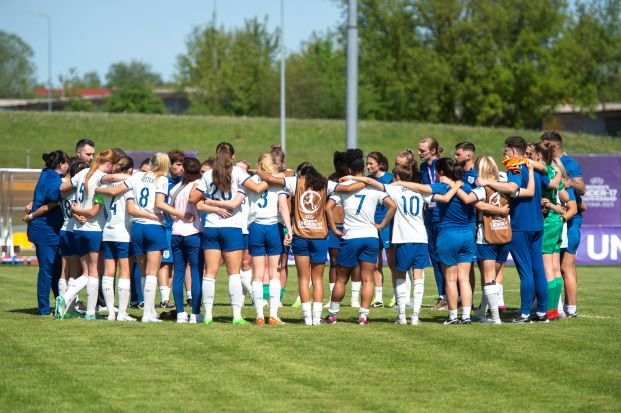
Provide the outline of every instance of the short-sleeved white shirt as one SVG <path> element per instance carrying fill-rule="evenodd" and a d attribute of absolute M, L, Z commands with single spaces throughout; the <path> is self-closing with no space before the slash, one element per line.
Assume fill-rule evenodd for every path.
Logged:
<path fill-rule="evenodd" d="M 189 202 L 189 197 L 194 187 L 195 181 L 185 185 L 181 182 L 175 185 L 170 191 L 171 197 L 174 196 L 174 205 L 171 205 L 177 210 L 182 211 L 193 216 L 193 222 L 187 222 L 186 220 L 176 217 L 172 217 L 172 235 L 189 236 L 202 232 L 202 224 L 200 214 L 196 209 L 195 205 Z"/>
<path fill-rule="evenodd" d="M 430 204 L 432 196 L 424 196 L 405 187 L 394 185 L 385 185 L 386 191 L 394 201 L 397 207 L 393 222 L 391 243 L 395 244 L 406 243 L 428 243 L 427 232 L 424 223 L 424 203 Z"/>
<path fill-rule="evenodd" d="M 366 238 L 371 237 L 378 238 L 378 232 L 374 224 L 374 216 L 376 207 L 388 196 L 385 192 L 372 188 L 366 187 L 357 192 L 349 193 L 334 193 L 329 197 L 338 204 L 342 205 L 344 209 L 344 231 L 343 239 Z M 343 185 L 350 185 L 355 181 L 346 181 Z"/>
<path fill-rule="evenodd" d="M 93 207 L 96 194 L 95 189 L 100 186 L 102 177 L 106 175 L 104 172 L 97 170 L 90 176 L 88 182 L 85 181 L 88 171 L 86 169 L 87 173 L 82 174 L 80 173 L 75 175 L 74 178 L 80 176 L 76 181 L 76 186 L 75 199 L 79 208 L 85 210 L 89 209 Z M 84 224 L 77 223 L 74 227 L 74 231 L 102 231 L 105 223 L 105 217 L 102 210 L 103 205 L 95 217 L 87 218 Z"/>
<path fill-rule="evenodd" d="M 66 196 L 61 199 L 61 203 L 60 205 L 64 220 L 63 225 L 60 230 L 68 232 L 73 232 L 75 224 L 73 216 L 71 212 L 71 205 L 74 198 L 74 193 L 72 192 Z M 68 179 L 66 178 L 62 180 L 64 182 Z"/>
<path fill-rule="evenodd" d="M 103 195 L 104 204 L 103 206 L 105 211 L 104 215 L 106 219 L 103 231 L 103 241 L 118 242 L 129 242 L 130 240 L 131 218 L 127 212 L 126 207 L 126 202 L 129 191 L 121 195 L 112 197 L 113 196 Z M 110 185 L 106 185 L 106 187 L 114 187 L 119 185 L 123 185 L 123 183 L 115 183 Z"/>
<path fill-rule="evenodd" d="M 168 176 L 155 177 L 151 172 L 140 172 L 133 175 L 124 182 L 126 186 L 133 192 L 127 196 L 127 199 L 134 199 L 135 207 L 143 211 L 148 212 L 158 215 L 162 212 L 155 207 L 155 202 L 156 194 L 162 194 L 167 197 L 169 192 Z M 132 223 L 155 225 L 165 225 L 162 221 L 143 218 L 132 217 Z"/>
<path fill-rule="evenodd" d="M 283 222 L 279 214 L 278 202 L 279 196 L 288 196 L 287 192 L 283 188 L 271 186 L 267 190 L 259 194 L 253 192 L 249 192 L 247 199 L 250 205 L 249 218 L 250 223 L 255 222 L 262 225 L 270 225 Z M 249 178 L 258 183 L 263 182 L 257 174 Z"/>
<path fill-rule="evenodd" d="M 209 170 L 203 175 L 198 184 L 197 189 L 203 193 L 206 198 L 217 200 L 230 200 L 238 193 L 246 195 L 243 185 L 246 180 L 249 179 L 249 175 L 243 170 L 237 166 L 233 166 L 231 178 L 231 187 L 229 192 L 223 192 L 214 185 L 212 174 L 214 170 Z M 231 211 L 232 216 L 224 218 L 214 213 L 207 214 L 204 225 L 206 227 L 226 228 L 225 227 L 245 229 L 243 228 L 247 226 L 242 215 L 242 208 L 241 205 Z"/>

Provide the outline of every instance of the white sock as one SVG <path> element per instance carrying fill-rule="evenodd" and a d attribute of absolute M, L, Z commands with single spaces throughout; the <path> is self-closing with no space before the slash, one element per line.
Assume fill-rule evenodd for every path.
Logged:
<path fill-rule="evenodd" d="M 252 293 L 253 301 L 256 313 L 256 318 L 264 318 L 263 305 L 263 285 L 262 281 L 252 281 Z"/>
<path fill-rule="evenodd" d="M 383 302 L 383 288 L 381 287 L 375 287 L 374 290 L 375 293 L 374 298 L 374 302 Z"/>
<path fill-rule="evenodd" d="M 323 302 L 313 302 L 312 309 L 312 324 L 314 325 L 318 325 L 320 324 L 323 306 Z"/>
<path fill-rule="evenodd" d="M 149 317 L 155 315 L 156 311 L 154 306 L 157 286 L 157 277 L 154 275 L 147 275 L 144 279 L 144 291 L 143 295 L 144 303 L 143 313 L 143 317 Z"/>
<path fill-rule="evenodd" d="M 281 284 L 280 279 L 270 280 L 269 287 L 269 294 L 270 298 L 269 301 L 270 313 L 270 317 L 274 318 L 278 318 L 278 310 L 280 303 L 280 294 Z"/>
<path fill-rule="evenodd" d="M 303 314 L 305 325 L 312 325 L 313 323 L 313 317 L 311 309 L 311 305 L 310 301 L 305 303 L 301 303 L 301 307 Z"/>
<path fill-rule="evenodd" d="M 192 295 L 191 290 L 187 290 L 186 292 L 186 296 L 188 300 L 191 300 L 192 299 Z"/>
<path fill-rule="evenodd" d="M 498 305 L 499 307 L 503 307 L 505 306 L 504 297 L 504 292 L 503 285 L 499 283 L 497 283 L 498 291 Z"/>
<path fill-rule="evenodd" d="M 417 319 L 419 317 L 420 311 L 422 304 L 424 292 L 424 279 L 417 279 L 419 280 L 414 280 L 413 285 L 413 310 L 412 317 Z"/>
<path fill-rule="evenodd" d="M 141 290 L 143 293 L 144 294 L 145 283 L 146 281 L 145 282 L 146 277 L 144 276 L 142 276 L 141 279 Z"/>
<path fill-rule="evenodd" d="M 108 310 L 109 314 L 113 314 L 114 310 L 114 277 L 104 276 L 102 279 L 102 290 L 106 306 Z"/>
<path fill-rule="evenodd" d="M 253 290 L 252 287 L 252 269 L 248 269 L 250 270 L 241 270 L 240 272 L 240 276 L 242 285 L 244 292 L 250 295 L 252 295 Z"/>
<path fill-rule="evenodd" d="M 232 308 L 233 312 L 233 319 L 235 320 L 241 318 L 241 312 L 243 304 L 243 287 L 242 287 L 240 274 L 233 274 L 229 276 L 229 294 Z"/>
<path fill-rule="evenodd" d="M 577 306 L 573 305 L 568 305 L 567 304 L 566 309 L 567 307 L 566 314 L 571 315 L 572 315 L 576 314 L 577 310 Z"/>
<path fill-rule="evenodd" d="M 338 302 L 331 301 L 330 304 L 329 313 L 333 315 L 337 315 L 340 309 L 341 304 L 342 303 Z"/>
<path fill-rule="evenodd" d="M 119 279 L 117 285 L 119 301 L 119 315 L 127 315 L 127 309 L 130 298 L 130 294 L 131 284 L 130 279 Z"/>
<path fill-rule="evenodd" d="M 449 308 L 449 319 L 452 320 L 456 319 L 457 318 L 457 314 L 458 310 L 457 309 L 453 310 L 450 310 Z"/>
<path fill-rule="evenodd" d="M 169 301 L 170 297 L 170 288 L 166 285 L 162 286 L 160 286 L 159 289 L 161 297 L 161 302 L 164 302 Z"/>
<path fill-rule="evenodd" d="M 215 279 L 209 278 L 203 278 L 202 283 L 202 302 L 204 306 L 205 310 L 205 320 L 211 320 L 213 317 L 213 306 L 215 295 Z"/>
<path fill-rule="evenodd" d="M 493 321 L 495 322 L 500 320 L 498 306 L 498 287 L 495 283 L 491 285 L 484 285 L 484 296 L 485 300 L 489 306 L 490 311 Z M 485 316 L 485 313 L 482 314 Z"/>
<path fill-rule="evenodd" d="M 369 310 L 370 309 L 362 308 L 362 306 L 359 310 L 359 315 L 360 317 L 364 317 L 366 319 L 368 318 Z"/>
<path fill-rule="evenodd" d="M 405 311 L 408 297 L 407 290 L 406 280 L 398 278 L 395 281 L 395 292 L 396 300 L 398 307 L 399 318 L 405 318 Z"/>
<path fill-rule="evenodd" d="M 88 282 L 88 275 L 83 275 L 75 279 L 70 279 L 67 290 L 64 295 L 65 302 L 68 307 L 70 304 L 80 291 L 85 288 Z"/>
<path fill-rule="evenodd" d="M 67 280 L 66 280 L 62 278 L 60 280 L 59 278 L 58 285 L 59 295 L 64 295 L 68 287 Z"/>
<path fill-rule="evenodd" d="M 99 281 L 98 277 L 89 276 L 86 287 L 87 295 L 87 308 L 86 315 L 95 315 L 98 298 L 99 286 Z"/>
<path fill-rule="evenodd" d="M 470 318 L 471 311 L 471 307 L 469 306 L 463 306 L 462 309 L 462 320 L 465 320 Z"/>
<path fill-rule="evenodd" d="M 351 284 L 351 300 L 359 302 L 360 301 L 361 281 L 352 281 Z"/>

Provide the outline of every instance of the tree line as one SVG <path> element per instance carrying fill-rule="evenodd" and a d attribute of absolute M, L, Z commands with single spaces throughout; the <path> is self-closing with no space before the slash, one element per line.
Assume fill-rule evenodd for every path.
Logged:
<path fill-rule="evenodd" d="M 422 121 L 494 126 L 529 127 L 551 113 L 558 104 L 567 103 L 590 108 L 599 102 L 621 101 L 621 0 L 360 0 L 358 21 L 359 37 L 359 115 L 362 119 Z M 279 115 L 279 32 L 268 30 L 267 21 L 254 18 L 244 22 L 243 27 L 228 29 L 210 23 L 193 29 L 186 43 L 186 52 L 178 57 L 174 86 L 189 92 L 191 114 L 262 116 L 270 117 Z M 344 18 L 340 25 L 325 33 L 314 33 L 299 50 L 288 54 L 286 61 L 287 116 L 301 118 L 343 118 L 345 113 L 346 63 L 346 1 L 340 0 Z M 141 73 L 130 82 L 107 78 L 108 84 L 119 89 L 139 86 L 143 89 L 161 83 L 161 78 L 138 61 L 116 67 L 121 79 L 132 79 L 131 73 Z"/>

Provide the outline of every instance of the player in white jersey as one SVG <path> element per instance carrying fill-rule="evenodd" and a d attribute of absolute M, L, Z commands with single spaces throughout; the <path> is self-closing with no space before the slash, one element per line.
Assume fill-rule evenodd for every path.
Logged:
<path fill-rule="evenodd" d="M 364 188 L 353 193 L 335 193 L 331 195 L 326 207 L 328 222 L 334 234 L 342 238 L 340 250 L 337 257 L 337 279 L 331 296 L 329 314 L 326 318 L 326 323 L 335 324 L 336 320 L 345 291 L 346 284 L 353 268 L 360 264 L 362 282 L 361 301 L 358 324 L 363 325 L 368 324 L 368 314 L 374 289 L 373 278 L 379 251 L 378 232 L 389 224 L 396 210 L 396 205 L 385 192 L 372 188 Z M 339 231 L 335 224 L 331 211 L 336 204 L 342 204 L 344 211 L 344 231 Z M 354 176 L 362 176 L 365 165 L 363 159 L 357 159 L 350 163 L 350 170 Z M 375 224 L 375 210 L 378 204 L 382 204 L 388 209 L 381 223 Z"/>
<path fill-rule="evenodd" d="M 104 263 L 104 275 L 102 279 L 102 286 L 105 303 L 108 310 L 108 319 L 120 321 L 137 321 L 126 313 L 130 296 L 130 270 L 129 253 L 131 220 L 126 208 L 128 193 L 117 196 L 102 195 L 104 210 L 106 221 L 103 231 L 102 244 Z M 133 171 L 133 160 L 125 155 L 113 166 L 113 173 L 121 173 L 131 175 Z M 119 270 L 118 293 L 119 300 L 118 315 L 115 319 L 114 306 L 114 280 L 118 264 Z M 122 183 L 115 183 L 105 187 L 123 185 Z"/>
<path fill-rule="evenodd" d="M 244 222 L 242 229 L 244 240 L 244 248 L 242 262 L 240 272 L 240 278 L 244 292 L 252 299 L 252 258 L 248 249 L 249 235 L 248 225 L 249 225 L 248 217 L 250 212 L 249 198 L 245 197 L 241 204 L 242 214 Z M 236 165 L 237 166 L 246 172 L 248 172 L 250 165 L 247 161 L 242 160 L 237 162 Z"/>
<path fill-rule="evenodd" d="M 147 172 L 140 172 L 131 176 L 121 185 L 111 188 L 98 188 L 98 193 L 114 196 L 119 196 L 129 190 L 133 191 L 127 196 L 127 212 L 132 217 L 131 240 L 134 253 L 141 267 L 141 272 L 145 278 L 144 287 L 144 306 L 142 322 L 160 322 L 155 307 L 155 296 L 157 288 L 157 273 L 160 267 L 162 256 L 162 252 L 168 245 L 165 234 L 162 213 L 165 212 L 172 216 L 185 216 L 184 212 L 178 211 L 168 205 L 165 201 L 168 191 L 168 177 L 170 162 L 168 155 L 164 153 L 156 153 L 151 159 L 151 170 Z"/>
<path fill-rule="evenodd" d="M 249 250 L 252 257 L 253 273 L 252 291 L 254 304 L 256 312 L 256 325 L 265 325 L 265 319 L 263 313 L 263 282 L 265 275 L 269 280 L 269 301 L 270 315 L 268 324 L 273 325 L 284 324 L 278 316 L 280 301 L 281 282 L 278 264 L 285 245 L 291 244 L 291 233 L 290 214 L 287 199 L 288 194 L 281 187 L 270 187 L 265 191 L 259 194 L 250 192 L 247 198 L 249 202 Z M 258 158 L 258 170 L 273 174 L 278 172 L 270 153 L 265 153 Z M 258 184 L 263 181 L 257 174 L 249 178 Z M 287 231 L 286 237 L 283 230 L 283 224 Z"/>
<path fill-rule="evenodd" d="M 202 224 L 199 213 L 193 204 L 189 202 L 189 195 L 197 184 L 200 177 L 200 163 L 196 158 L 186 157 L 183 161 L 183 179 L 171 189 L 169 203 L 177 210 L 185 212 L 185 218 L 175 217 L 172 223 L 172 248 L 174 275 L 173 280 L 173 293 L 177 315 L 177 323 L 184 323 L 188 322 L 195 323 L 200 319 L 200 294 L 202 270 L 200 256 L 202 255 L 201 242 Z M 189 290 L 197 300 L 192 300 L 192 308 L 190 317 L 184 310 L 183 291 L 186 270 L 189 266 L 191 277 L 191 285 Z"/>
<path fill-rule="evenodd" d="M 250 179 L 248 174 L 234 164 L 234 148 L 230 143 L 222 142 L 216 148 L 216 160 L 212 169 L 206 172 L 201 179 L 198 186 L 192 192 L 190 196 L 190 202 L 195 203 L 200 212 L 210 202 L 217 202 L 217 208 L 223 207 L 228 209 L 220 212 L 207 214 L 203 231 L 203 238 L 202 247 L 204 251 L 206 269 L 203 279 L 202 298 L 205 309 L 204 324 L 211 324 L 213 320 L 213 307 L 215 292 L 215 281 L 221 258 L 223 257 L 229 277 L 229 291 L 233 313 L 233 325 L 243 325 L 248 323 L 241 317 L 241 311 L 243 304 L 243 291 L 240 274 L 241 264 L 244 249 L 243 232 L 243 218 L 240 206 L 246 195 L 245 188 L 255 192 L 261 192 L 267 189 L 267 183 L 258 184 Z M 219 205 L 218 201 L 226 201 Z M 205 198 L 204 202 L 200 201 Z"/>
<path fill-rule="evenodd" d="M 76 188 L 75 198 L 72 208 L 72 213 L 86 219 L 77 222 L 74 228 L 74 235 L 77 245 L 83 272 L 72 287 L 68 288 L 64 295 L 58 297 L 57 302 L 60 318 L 63 318 L 66 310 L 66 304 L 71 302 L 77 293 L 85 287 L 87 291 L 87 307 L 85 319 L 94 321 L 99 289 L 99 272 L 98 263 L 101 246 L 103 226 L 106 219 L 100 211 L 101 206 L 95 196 L 95 190 L 100 185 L 125 179 L 126 175 L 110 174 L 113 164 L 117 162 L 120 157 L 112 150 L 106 150 L 98 155 L 89 169 L 84 169 L 74 176 L 71 181 L 62 185 L 61 191 L 72 187 Z"/>

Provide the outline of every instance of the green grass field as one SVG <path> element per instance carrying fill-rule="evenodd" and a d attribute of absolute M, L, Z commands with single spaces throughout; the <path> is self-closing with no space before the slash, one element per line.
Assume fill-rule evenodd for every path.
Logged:
<path fill-rule="evenodd" d="M 543 411 L 583 412 L 618 411 L 621 405 L 621 359 L 619 355 L 621 324 L 615 310 L 621 291 L 618 281 L 618 267 L 580 267 L 580 289 L 579 318 L 546 324 L 446 326 L 440 324 L 447 312 L 432 311 L 435 288 L 433 277 L 428 274 L 421 326 L 394 326 L 394 309 L 371 309 L 371 324 L 363 328 L 355 324 L 356 312 L 345 306 L 337 326 L 304 327 L 299 311 L 288 306 L 296 296 L 295 270 L 291 268 L 282 316 L 289 324 L 282 326 L 231 326 L 225 276 L 221 273 L 217 286 L 215 313 L 217 321 L 211 325 L 177 325 L 169 320 L 160 324 L 122 323 L 76 319 L 60 321 L 36 315 L 36 267 L 0 266 L 0 334 L 3 340 L 0 349 L 0 412 L 53 411 L 184 411 L 311 412 L 334 411 L 351 412 L 450 411 L 454 412 Z M 506 304 L 515 309 L 519 301 L 517 276 L 513 268 L 506 270 L 505 292 Z M 243 314 L 251 320 L 254 310 L 246 306 Z"/>
<path fill-rule="evenodd" d="M 0 112 L 0 138 L 3 148 L 0 152 L 0 167 L 26 167 L 26 151 L 30 151 L 32 168 L 42 167 L 41 154 L 56 149 L 62 149 L 73 155 L 75 142 L 80 138 L 89 137 L 95 141 L 99 150 L 115 147 L 131 150 L 169 150 L 174 148 L 198 151 L 202 160 L 213 154 L 217 143 L 224 140 L 229 141 L 236 147 L 237 159 L 245 159 L 254 164 L 259 154 L 268 150 L 270 144 L 281 142 L 279 119 L 157 115 L 24 112 Z M 518 134 L 530 141 L 538 140 L 541 133 L 537 131 L 406 122 L 360 121 L 359 126 L 359 145 L 365 152 L 379 150 L 392 160 L 393 156 L 408 147 L 415 149 L 423 136 L 435 136 L 445 149 L 445 156 L 452 156 L 455 143 L 467 140 L 476 143 L 478 153 L 501 157 L 504 140 L 507 136 Z M 345 120 L 303 120 L 289 119 L 287 123 L 287 164 L 293 168 L 303 161 L 311 161 L 324 173 L 332 172 L 332 153 L 345 147 Z M 621 153 L 621 139 L 570 134 L 564 135 L 566 150 L 570 153 Z"/>

